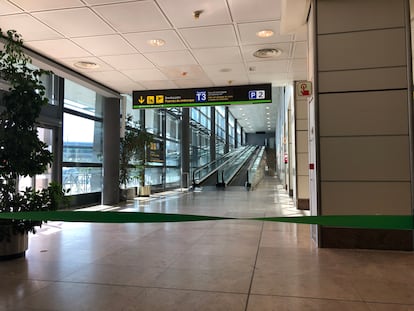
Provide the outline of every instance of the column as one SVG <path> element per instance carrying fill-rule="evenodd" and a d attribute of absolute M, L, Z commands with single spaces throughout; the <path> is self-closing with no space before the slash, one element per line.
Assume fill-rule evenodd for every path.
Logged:
<path fill-rule="evenodd" d="M 103 105 L 103 155 L 103 181 L 102 200 L 102 204 L 105 204 L 109 205 L 119 203 L 119 161 L 120 139 L 120 100 L 117 98 L 106 98 Z"/>
<path fill-rule="evenodd" d="M 412 119 L 411 60 L 409 34 L 410 30 L 408 0 L 316 0 L 314 9 L 316 49 L 315 80 L 315 139 L 318 195 L 317 208 L 319 215 L 412 215 Z M 320 227 L 319 232 L 320 247 L 364 248 L 413 250 L 413 231 L 407 231 Z"/>
<path fill-rule="evenodd" d="M 182 108 L 181 136 L 181 161 L 182 161 L 181 165 L 182 169 L 182 187 L 186 188 L 190 187 L 192 178 L 189 174 L 190 174 L 190 128 L 191 130 L 190 123 L 190 112 L 189 108 Z"/>
<path fill-rule="evenodd" d="M 294 93 L 295 136 L 296 166 L 296 208 L 302 210 L 309 210 L 309 170 L 308 147 L 308 104 L 307 97 L 299 97 L 296 91 Z M 294 89 L 297 90 L 298 85 L 300 85 L 300 81 L 296 81 Z"/>

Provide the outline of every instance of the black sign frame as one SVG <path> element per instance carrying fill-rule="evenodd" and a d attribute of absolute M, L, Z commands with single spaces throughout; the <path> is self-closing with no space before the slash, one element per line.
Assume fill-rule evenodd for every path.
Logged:
<path fill-rule="evenodd" d="M 268 84 L 259 84 L 219 87 L 206 87 L 183 89 L 152 90 L 144 91 L 133 91 L 133 109 L 158 108 L 187 107 L 204 106 L 229 105 L 272 103 L 272 87 L 269 82 Z"/>

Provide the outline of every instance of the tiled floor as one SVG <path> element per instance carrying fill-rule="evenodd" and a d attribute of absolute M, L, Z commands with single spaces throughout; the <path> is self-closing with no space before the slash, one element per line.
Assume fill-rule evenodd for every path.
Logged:
<path fill-rule="evenodd" d="M 25 258 L 0 263 L 0 310 L 100 310 L 250 310 L 356 310 L 395 311 L 414 310 L 414 253 L 355 250 L 317 249 L 311 241 L 309 225 L 286 224 L 243 220 L 223 220 L 219 221 L 153 224 L 99 224 L 51 222 L 30 239 L 30 247 Z M 226 191 L 205 191 L 193 193 L 170 193 L 136 201 L 119 209 L 130 211 L 160 212 L 242 217 L 290 215 L 302 214 L 294 208 L 292 201 L 274 178 L 268 177 L 256 191 L 248 192 L 241 189 Z M 108 211 L 111 207 L 98 207 Z"/>

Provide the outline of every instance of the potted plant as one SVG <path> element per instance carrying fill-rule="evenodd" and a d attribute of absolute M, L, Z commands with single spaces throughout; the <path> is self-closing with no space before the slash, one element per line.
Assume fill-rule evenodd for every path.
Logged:
<path fill-rule="evenodd" d="M 120 147 L 120 177 L 121 199 L 130 199 L 132 194 L 135 196 L 136 192 L 134 187 L 135 191 L 128 189 L 128 183 L 134 179 L 138 179 L 140 186 L 138 192 L 139 195 L 150 195 L 150 186 L 145 185 L 145 172 L 146 154 L 149 149 L 151 144 L 153 141 L 153 135 L 147 131 L 136 122 L 132 121 L 132 115 L 126 116 L 124 137 L 121 138 Z"/>
<path fill-rule="evenodd" d="M 0 79 L 4 81 L 10 86 L 9 91 L 4 93 L 1 100 L 0 119 L 0 212 L 38 211 L 53 210 L 57 209 L 61 203 L 67 203 L 65 196 L 66 191 L 57 183 L 51 183 L 48 188 L 36 191 L 31 188 L 27 188 L 23 191 L 19 191 L 19 177 L 24 176 L 33 176 L 43 173 L 52 162 L 52 153 L 47 149 L 47 145 L 38 138 L 36 121 L 39 116 L 42 106 L 48 104 L 48 100 L 45 96 L 45 89 L 40 80 L 40 76 L 49 72 L 31 66 L 31 59 L 23 53 L 23 41 L 20 35 L 13 30 L 9 30 L 5 35 L 0 28 L 0 33 L 4 43 L 4 48 L 0 52 Z M 24 255 L 27 248 L 27 234 L 35 231 L 35 227 L 42 222 L 27 220 L 1 220 L 0 225 L 0 258 L 16 257 Z"/>

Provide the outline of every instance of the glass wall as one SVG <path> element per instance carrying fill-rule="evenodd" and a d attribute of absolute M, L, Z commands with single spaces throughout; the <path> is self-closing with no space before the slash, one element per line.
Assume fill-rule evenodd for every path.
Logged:
<path fill-rule="evenodd" d="M 166 157 L 165 162 L 166 166 L 165 177 L 165 182 L 167 187 L 175 186 L 179 186 L 181 183 L 181 126 L 180 111 L 166 110 L 166 142 L 165 155 Z"/>
<path fill-rule="evenodd" d="M 220 158 L 221 157 L 225 154 L 226 134 L 226 129 L 225 131 L 226 126 L 225 115 L 225 108 L 221 106 L 216 106 L 215 109 L 215 113 L 216 125 L 215 123 L 216 131 L 216 159 Z"/>
<path fill-rule="evenodd" d="M 65 80 L 64 87 L 64 104 L 63 127 L 63 154 L 62 177 L 62 183 L 65 189 L 70 189 L 70 195 L 90 193 L 102 191 L 102 160 L 103 156 L 102 151 L 103 129 L 102 110 L 103 98 L 95 92 L 69 80 Z"/>
<path fill-rule="evenodd" d="M 211 161 L 210 150 L 210 140 L 211 118 L 211 111 L 210 107 L 192 107 L 191 110 L 191 116 L 190 123 L 191 127 L 190 158 L 190 175 L 196 169 L 210 162 Z"/>
<path fill-rule="evenodd" d="M 230 114 L 229 115 L 228 127 L 229 135 L 229 151 L 233 150 L 235 147 L 235 121 L 234 117 Z"/>

